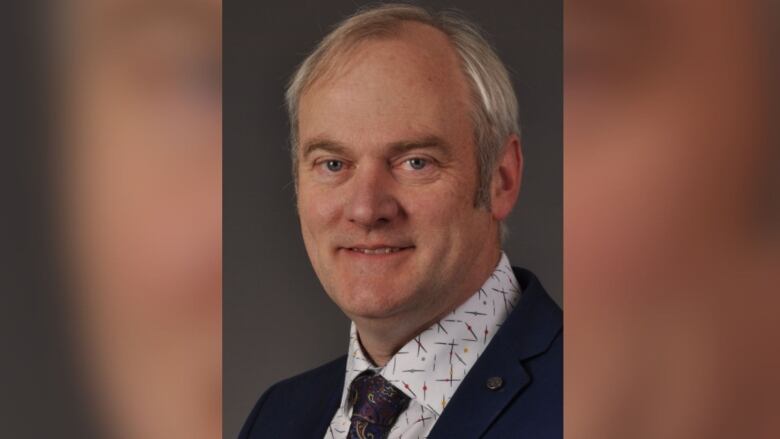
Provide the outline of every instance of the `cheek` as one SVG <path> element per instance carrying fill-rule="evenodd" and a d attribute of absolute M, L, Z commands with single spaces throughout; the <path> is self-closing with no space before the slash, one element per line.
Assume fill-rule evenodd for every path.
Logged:
<path fill-rule="evenodd" d="M 473 191 L 464 184 L 452 184 L 429 190 L 412 193 L 402 198 L 402 203 L 409 216 L 410 220 L 418 230 L 427 232 L 431 236 L 437 236 L 448 235 L 448 241 L 457 240 L 470 228 L 475 226 L 474 222 Z"/>
<path fill-rule="evenodd" d="M 298 202 L 298 211 L 301 224 L 302 232 L 307 248 L 315 244 L 320 235 L 324 235 L 330 229 L 334 226 L 340 217 L 341 207 L 342 203 L 339 202 L 338 195 L 331 190 L 325 191 L 319 190 L 312 185 L 304 184 L 299 185 Z"/>
<path fill-rule="evenodd" d="M 429 232 L 443 232 L 448 223 L 445 219 L 452 213 L 453 206 L 452 201 L 444 198 L 440 193 L 419 191 L 417 192 L 403 194 L 399 199 L 399 203 L 407 214 L 411 226 L 419 232 L 424 231 Z"/>

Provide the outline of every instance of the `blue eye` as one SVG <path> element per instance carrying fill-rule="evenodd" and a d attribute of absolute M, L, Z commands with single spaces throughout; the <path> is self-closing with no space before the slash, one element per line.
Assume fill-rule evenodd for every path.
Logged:
<path fill-rule="evenodd" d="M 325 163 L 326 168 L 330 171 L 333 172 L 337 172 L 343 169 L 343 162 L 338 160 L 327 160 Z"/>
<path fill-rule="evenodd" d="M 420 170 L 424 168 L 427 164 L 427 160 L 420 158 L 413 158 L 407 160 L 412 169 L 416 170 Z"/>

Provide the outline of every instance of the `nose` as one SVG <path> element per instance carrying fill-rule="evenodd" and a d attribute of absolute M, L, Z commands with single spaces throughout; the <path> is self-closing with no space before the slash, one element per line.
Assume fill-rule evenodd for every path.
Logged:
<path fill-rule="evenodd" d="M 366 164 L 356 170 L 356 175 L 351 182 L 351 195 L 347 204 L 345 213 L 348 220 L 353 223 L 367 229 L 373 229 L 392 222 L 396 219 L 400 212 L 400 206 L 391 192 L 393 181 L 390 171 L 380 164 Z"/>

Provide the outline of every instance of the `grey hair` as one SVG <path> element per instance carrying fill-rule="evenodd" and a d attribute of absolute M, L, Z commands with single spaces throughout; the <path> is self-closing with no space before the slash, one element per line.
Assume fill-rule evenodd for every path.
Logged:
<path fill-rule="evenodd" d="M 380 4 L 360 10 L 337 25 L 317 46 L 298 68 L 289 83 L 285 96 L 290 123 L 290 134 L 293 170 L 297 180 L 298 116 L 298 105 L 300 97 L 314 82 L 335 66 L 334 60 L 337 56 L 348 52 L 367 38 L 390 37 L 397 33 L 402 22 L 419 22 L 436 28 L 448 37 L 460 59 L 462 68 L 471 89 L 473 102 L 471 114 L 479 173 L 478 189 L 475 198 L 475 206 L 490 207 L 490 182 L 498 157 L 507 138 L 512 134 L 521 135 L 518 120 L 518 104 L 508 72 L 489 43 L 476 25 L 455 11 L 431 12 L 421 7 L 407 4 Z"/>

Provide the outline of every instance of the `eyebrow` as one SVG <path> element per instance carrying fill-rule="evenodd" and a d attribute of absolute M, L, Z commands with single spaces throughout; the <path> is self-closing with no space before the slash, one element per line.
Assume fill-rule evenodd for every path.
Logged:
<path fill-rule="evenodd" d="M 450 145 L 443 139 L 437 136 L 432 135 L 419 138 L 393 142 L 387 145 L 392 155 L 401 154 L 412 150 L 423 149 L 434 149 L 443 153 L 448 157 L 451 150 Z M 316 138 L 305 143 L 302 150 L 304 160 L 312 153 L 318 150 L 321 150 L 340 155 L 347 155 L 349 149 L 343 144 L 339 142 L 324 138 Z"/>
<path fill-rule="evenodd" d="M 304 160 L 312 153 L 319 150 L 341 155 L 346 155 L 348 150 L 346 146 L 338 142 L 327 139 L 317 138 L 305 143 L 302 150 Z"/>
<path fill-rule="evenodd" d="M 435 149 L 449 156 L 449 152 L 451 151 L 450 145 L 443 139 L 434 135 L 427 136 L 417 139 L 394 142 L 389 145 L 391 151 L 394 155 L 403 153 L 408 151 L 420 149 Z"/>

